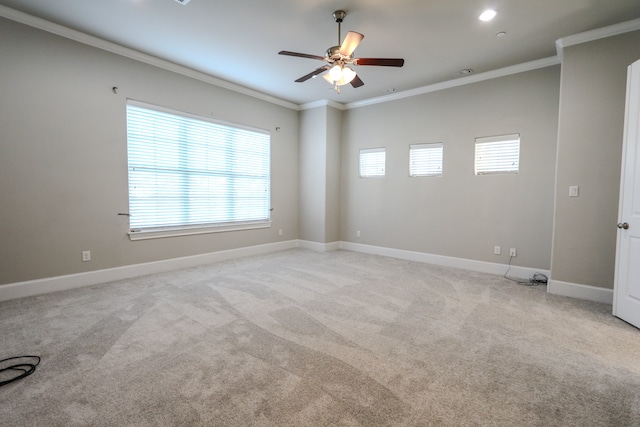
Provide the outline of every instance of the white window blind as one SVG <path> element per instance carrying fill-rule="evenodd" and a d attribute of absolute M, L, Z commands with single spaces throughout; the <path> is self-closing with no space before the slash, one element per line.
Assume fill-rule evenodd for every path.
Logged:
<path fill-rule="evenodd" d="M 373 177 L 381 177 L 385 176 L 385 148 L 376 148 L 374 149 L 364 149 L 360 150 L 360 177 L 364 178 Z"/>
<path fill-rule="evenodd" d="M 264 222 L 270 221 L 270 134 L 265 131 L 227 124 L 200 117 L 135 102 L 130 100 L 127 104 L 127 124 L 130 224 L 131 232 L 157 231 L 169 229 L 215 227 Z"/>
<path fill-rule="evenodd" d="M 443 143 L 425 143 L 423 144 L 418 144 L 410 145 L 410 177 L 427 176 L 442 176 L 443 154 Z"/>
<path fill-rule="evenodd" d="M 520 138 L 519 134 L 506 135 L 478 138 L 475 139 L 475 175 L 492 174 L 517 174 L 519 171 L 519 158 Z"/>

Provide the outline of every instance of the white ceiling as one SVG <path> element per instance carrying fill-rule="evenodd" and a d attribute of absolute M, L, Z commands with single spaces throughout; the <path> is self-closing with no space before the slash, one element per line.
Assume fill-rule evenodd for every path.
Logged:
<path fill-rule="evenodd" d="M 171 0 L 0 0 L 0 5 L 127 47 L 296 104 L 325 100 L 347 103 L 388 95 L 390 89 L 401 92 L 459 78 L 458 71 L 469 67 L 478 73 L 555 56 L 557 39 L 640 17 L 640 0 L 300 0 L 191 0 L 186 6 Z M 323 65 L 322 61 L 277 55 L 281 49 L 323 56 L 327 48 L 338 44 L 338 27 L 331 14 L 338 9 L 346 10 L 347 15 L 342 25 L 342 37 L 350 30 L 363 33 L 365 37 L 355 52 L 354 57 L 388 57 L 405 59 L 404 68 L 368 66 L 354 67 L 366 85 L 356 89 L 347 84 L 338 95 L 322 77 L 295 84 L 296 79 Z M 481 22 L 476 18 L 487 7 L 498 9 L 499 15 L 491 22 Z M 501 31 L 508 33 L 503 37 L 495 37 Z"/>

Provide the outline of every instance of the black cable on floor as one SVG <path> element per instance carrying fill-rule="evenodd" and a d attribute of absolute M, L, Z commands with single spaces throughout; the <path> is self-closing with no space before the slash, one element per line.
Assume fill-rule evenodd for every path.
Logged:
<path fill-rule="evenodd" d="M 30 375 L 35 371 L 41 359 L 39 356 L 31 355 L 26 355 L 24 356 L 19 356 L 7 358 L 0 361 L 0 387 L 13 382 Z M 6 362 L 11 362 L 6 367 Z M 8 377 L 8 379 L 2 379 Z"/>
<path fill-rule="evenodd" d="M 510 256 L 509 261 L 508 268 L 503 277 L 508 280 L 513 281 L 520 285 L 529 286 L 546 285 L 548 280 L 547 276 L 541 273 L 534 273 L 533 277 L 527 281 L 523 281 L 520 279 L 508 277 L 507 275 L 511 268 L 511 263 L 514 256 Z"/>

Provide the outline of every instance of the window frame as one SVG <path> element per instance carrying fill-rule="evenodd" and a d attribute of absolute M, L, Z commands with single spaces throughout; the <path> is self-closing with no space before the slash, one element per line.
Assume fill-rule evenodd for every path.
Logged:
<path fill-rule="evenodd" d="M 136 240 L 209 233 L 266 228 L 271 227 L 271 136 L 269 131 L 252 127 L 227 122 L 163 107 L 135 100 L 127 99 L 126 106 L 126 127 L 128 186 L 128 196 L 130 220 L 130 225 L 128 234 L 131 240 Z M 266 158 L 260 157 L 266 194 L 260 198 L 260 206 L 256 208 L 261 214 L 252 219 L 218 221 L 212 218 L 216 217 L 212 213 L 206 221 L 194 222 L 183 222 L 179 224 L 138 226 L 131 224 L 131 217 L 135 212 L 132 194 L 132 186 L 134 181 L 133 169 L 141 167 L 137 162 L 132 163 L 132 145 L 130 133 L 130 107 L 146 110 L 164 115 L 169 114 L 179 122 L 183 120 L 183 127 L 187 123 L 197 121 L 203 126 L 214 125 L 230 140 L 216 147 L 224 153 L 234 152 L 230 134 L 235 131 L 241 133 L 248 132 L 255 133 L 266 154 Z M 214 176 L 237 179 L 237 175 L 233 175 L 232 168 L 227 167 L 223 169 L 207 169 L 209 173 L 203 173 L 199 168 L 197 176 L 207 176 L 215 180 Z M 177 194 L 176 203 L 187 203 L 187 195 L 195 189 L 199 190 L 208 187 L 197 183 L 195 187 L 188 187 Z M 193 180 L 193 172 L 186 168 L 176 167 L 174 176 L 182 176 L 182 179 Z M 193 139 L 187 139 L 176 136 L 174 149 L 184 150 L 190 140 L 193 145 Z M 211 154 L 215 150 L 209 145 L 205 152 Z M 193 151 L 203 147 L 192 147 L 187 151 Z M 209 208 L 205 207 L 202 211 L 206 213 Z M 157 162 L 150 162 L 157 167 Z M 231 200 L 227 197 L 223 200 Z M 205 194 L 214 195 L 210 192 Z M 157 189 L 162 187 L 152 187 Z"/>

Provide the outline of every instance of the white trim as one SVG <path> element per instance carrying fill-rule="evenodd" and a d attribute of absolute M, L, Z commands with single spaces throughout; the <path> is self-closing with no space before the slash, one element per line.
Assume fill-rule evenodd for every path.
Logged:
<path fill-rule="evenodd" d="M 93 271 L 14 283 L 0 286 L 0 301 L 4 301 L 65 290 L 100 284 L 152 274 L 170 271 L 183 268 L 188 268 L 225 260 L 270 253 L 298 247 L 298 240 L 286 241 L 227 250 L 158 261 Z"/>
<path fill-rule="evenodd" d="M 596 29 L 572 35 L 556 40 L 556 48 L 558 56 L 562 59 L 562 50 L 566 47 L 593 41 L 630 32 L 637 30 L 640 30 L 640 18 Z"/>
<path fill-rule="evenodd" d="M 300 105 L 298 110 L 306 110 L 326 106 L 332 107 L 339 110 L 346 110 L 345 104 L 340 103 L 330 100 L 326 99 L 312 102 Z"/>
<path fill-rule="evenodd" d="M 296 104 L 217 78 L 205 73 L 129 48 L 62 26 L 4 6 L 0 5 L 0 16 L 27 25 L 91 46 L 125 57 L 179 74 L 258 99 L 298 111 L 300 107 Z"/>
<path fill-rule="evenodd" d="M 473 75 L 459 78 L 392 94 L 344 104 L 329 100 L 320 100 L 300 105 L 256 91 L 168 61 L 62 26 L 8 7 L 0 5 L 0 16 L 64 37 L 107 51 L 205 82 L 278 105 L 298 111 L 324 106 L 329 106 L 341 110 L 346 110 L 410 97 L 482 81 L 560 64 L 562 60 L 562 51 L 564 47 L 634 31 L 640 29 L 640 19 L 633 20 L 569 36 L 556 40 L 557 56 L 545 58 Z"/>
<path fill-rule="evenodd" d="M 405 91 L 397 92 L 392 94 L 349 103 L 345 104 L 346 109 L 351 109 L 415 96 L 478 82 L 520 73 L 561 64 L 559 56 L 554 56 L 486 72 L 459 78 Z"/>
<path fill-rule="evenodd" d="M 321 243 L 303 240 L 298 240 L 298 247 L 308 249 L 318 252 L 327 252 L 334 251 L 340 249 L 341 242 Z"/>
<path fill-rule="evenodd" d="M 213 226 L 209 225 L 205 226 L 181 227 L 169 228 L 160 230 L 150 229 L 142 229 L 135 231 L 130 231 L 128 234 L 131 241 L 152 239 L 191 235 L 215 233 L 269 228 L 273 225 L 271 221 L 267 221 L 265 222 L 258 222 L 233 225 Z"/>
<path fill-rule="evenodd" d="M 555 280 L 549 280 L 547 288 L 547 292 L 551 294 L 570 297 L 580 299 L 592 301 L 609 304 L 613 304 L 613 289 L 566 282 Z"/>
<path fill-rule="evenodd" d="M 548 270 L 536 269 L 511 265 L 510 269 L 507 264 L 492 263 L 474 260 L 418 252 L 347 242 L 340 242 L 340 249 L 390 257 L 412 261 L 420 262 L 491 274 L 502 275 L 509 271 L 508 277 L 524 278 L 523 280 L 532 277 L 534 273 L 541 273 L 549 277 L 550 273 Z"/>
<path fill-rule="evenodd" d="M 0 301 L 4 301 L 54 292 L 107 283 L 141 276 L 197 266 L 226 260 L 275 252 L 298 247 L 319 252 L 329 252 L 339 249 L 438 265 L 503 276 L 509 268 L 509 277 L 525 278 L 532 277 L 534 273 L 541 273 L 549 277 L 551 273 L 547 270 L 516 266 L 493 263 L 424 253 L 341 241 L 328 243 L 321 243 L 303 240 L 285 241 L 171 259 L 54 277 L 0 285 Z M 550 280 L 547 287 L 547 293 L 610 304 L 613 302 L 613 289 Z"/>

